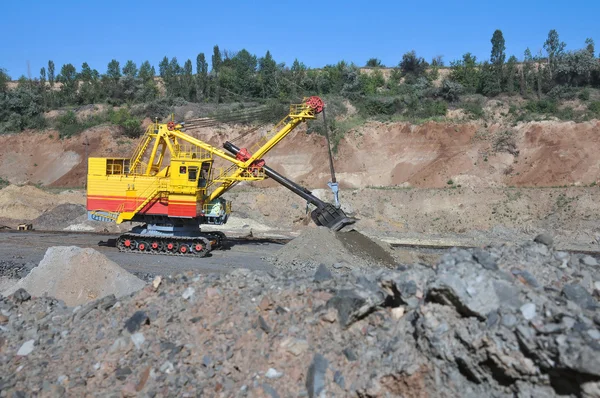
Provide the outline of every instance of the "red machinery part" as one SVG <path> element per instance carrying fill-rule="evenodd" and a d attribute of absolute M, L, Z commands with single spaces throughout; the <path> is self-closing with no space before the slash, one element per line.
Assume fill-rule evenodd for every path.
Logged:
<path fill-rule="evenodd" d="M 167 123 L 167 127 L 170 131 L 174 130 L 175 126 L 175 122 L 171 121 Z"/>
<path fill-rule="evenodd" d="M 247 161 L 249 158 L 250 160 L 251 155 L 246 148 L 241 148 L 238 153 L 237 152 L 236 158 L 241 161 Z"/>
<path fill-rule="evenodd" d="M 311 96 L 306 100 L 306 104 L 314 110 L 317 114 L 322 112 L 324 107 L 324 103 L 322 99 L 320 97 L 316 96 Z"/>

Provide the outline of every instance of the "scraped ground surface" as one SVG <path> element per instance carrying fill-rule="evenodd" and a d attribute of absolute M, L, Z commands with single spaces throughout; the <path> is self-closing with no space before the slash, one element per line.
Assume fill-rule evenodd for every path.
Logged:
<path fill-rule="evenodd" d="M 27 276 L 2 293 L 6 295 L 11 294 L 21 288 L 36 296 L 48 295 L 64 301 L 68 306 L 76 306 L 112 294 L 118 297 L 130 294 L 140 289 L 145 285 L 143 281 L 128 272 L 102 254 L 92 249 L 82 249 L 78 247 L 70 246 L 68 247 L 52 247 L 48 249 L 44 257 L 37 267 L 33 268 Z"/>

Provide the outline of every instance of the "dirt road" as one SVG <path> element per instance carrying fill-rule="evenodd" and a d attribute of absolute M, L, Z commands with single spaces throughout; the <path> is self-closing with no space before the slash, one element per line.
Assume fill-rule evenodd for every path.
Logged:
<path fill-rule="evenodd" d="M 48 248 L 54 246 L 71 246 L 88 247 L 97 250 L 130 272 L 137 273 L 162 274 L 179 273 L 189 271 L 200 273 L 228 272 L 233 269 L 242 267 L 254 270 L 260 269 L 268 270 L 273 267 L 261 259 L 270 255 L 280 248 L 282 244 L 266 241 L 249 241 L 234 239 L 230 240 L 227 249 L 213 251 L 205 258 L 188 258 L 177 256 L 146 255 L 132 254 L 119 252 L 110 242 L 118 236 L 114 235 L 83 233 L 63 233 L 59 234 L 36 232 L 1 232 L 0 237 L 0 258 L 18 264 L 25 264 L 30 268 L 36 266 L 43 257 Z"/>

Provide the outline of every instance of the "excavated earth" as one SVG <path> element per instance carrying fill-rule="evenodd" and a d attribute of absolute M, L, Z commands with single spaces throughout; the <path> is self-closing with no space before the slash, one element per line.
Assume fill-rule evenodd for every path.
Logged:
<path fill-rule="evenodd" d="M 347 271 L 355 266 L 365 269 L 388 267 L 395 268 L 397 261 L 388 245 L 368 237 L 355 230 L 344 232 L 335 232 L 323 227 L 319 227 L 312 229 L 307 229 L 268 259 L 279 269 L 301 271 L 314 270 L 321 265 L 338 270 Z"/>
<path fill-rule="evenodd" d="M 586 184 L 596 183 L 600 167 L 600 121 L 594 120 L 584 123 L 545 121 L 514 124 L 504 120 L 459 122 L 448 115 L 447 122 L 430 122 L 420 125 L 397 122 L 386 123 L 370 121 L 350 130 L 340 142 L 335 161 L 338 180 L 343 188 L 363 188 L 369 186 L 393 186 L 397 185 L 427 188 L 444 188 L 448 181 L 470 187 L 506 187 L 510 186 L 541 187 Z M 117 128 L 109 126 L 97 126 L 69 139 L 59 139 L 59 133 L 53 130 L 0 135 L 0 176 L 14 184 L 30 183 L 56 187 L 80 187 L 84 185 L 86 172 L 85 156 L 130 156 L 136 145 L 135 141 L 120 135 Z M 324 187 L 330 178 L 325 137 L 306 133 L 307 126 L 301 125 L 266 156 L 267 164 L 287 176 L 311 188 Z M 224 125 L 211 128 L 188 130 L 189 134 L 220 148 L 227 141 L 239 136 L 249 127 Z M 250 148 L 267 129 L 263 129 L 238 143 Z M 260 186 L 275 186 L 275 182 L 269 181 Z M 502 144 L 507 136 L 512 145 Z M 505 110 L 500 107 L 493 112 Z"/>
<path fill-rule="evenodd" d="M 600 393 L 600 269 L 596 258 L 555 251 L 548 235 L 520 245 L 503 245 L 471 250 L 450 249 L 433 268 L 411 263 L 393 269 L 357 270 L 334 274 L 325 265 L 310 273 L 234 271 L 224 275 L 181 275 L 156 279 L 139 291 L 121 299 L 110 295 L 73 308 L 51 297 L 32 297 L 24 289 L 0 300 L 0 396 L 220 396 L 285 397 L 289 396 L 430 397 L 597 397 Z"/>

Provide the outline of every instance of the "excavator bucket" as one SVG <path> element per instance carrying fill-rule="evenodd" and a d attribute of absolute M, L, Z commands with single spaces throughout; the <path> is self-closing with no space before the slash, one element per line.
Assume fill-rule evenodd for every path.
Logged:
<path fill-rule="evenodd" d="M 347 216 L 341 208 L 337 208 L 331 204 L 325 202 L 325 205 L 316 209 L 311 212 L 311 217 L 316 225 L 326 227 L 334 231 L 340 231 L 346 226 L 354 224 L 357 220 L 357 219 Z"/>

